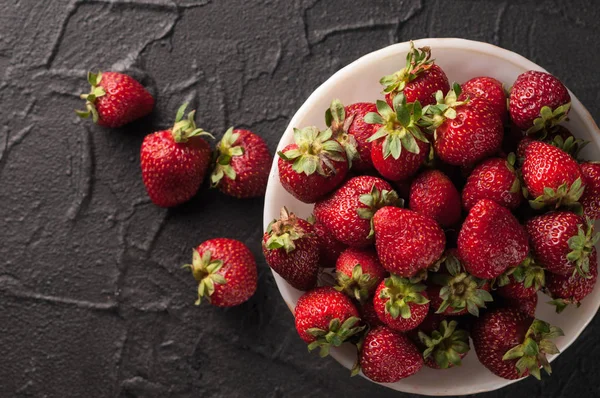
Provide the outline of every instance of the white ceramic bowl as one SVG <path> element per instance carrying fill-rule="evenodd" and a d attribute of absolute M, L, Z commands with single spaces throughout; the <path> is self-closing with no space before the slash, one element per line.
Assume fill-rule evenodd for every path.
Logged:
<path fill-rule="evenodd" d="M 380 77 L 394 72 L 403 67 L 410 43 L 406 42 L 393 45 L 366 55 L 340 70 L 313 92 L 293 117 L 278 145 L 278 151 L 293 142 L 293 128 L 312 125 L 324 128 L 324 113 L 333 98 L 338 98 L 345 104 L 368 101 L 373 102 L 381 97 Z M 517 54 L 487 43 L 451 38 L 415 40 L 415 47 L 431 46 L 432 55 L 448 76 L 449 80 L 461 83 L 476 76 L 490 76 L 504 82 L 508 88 L 520 73 L 530 70 L 545 71 L 541 67 Z M 389 388 L 404 392 L 431 395 L 461 395 L 478 393 L 497 389 L 515 382 L 496 377 L 479 363 L 472 349 L 461 367 L 440 371 L 425 367 L 416 375 L 392 384 L 383 384 Z M 562 353 L 568 348 L 593 318 L 600 304 L 600 288 L 597 284 L 592 294 L 585 299 L 580 308 L 569 308 L 559 315 L 555 314 L 546 296 L 541 295 L 535 316 L 562 328 L 566 335 L 555 342 Z M 287 193 L 280 183 L 277 168 L 277 158 L 275 156 L 266 193 L 263 222 L 265 230 L 270 221 L 278 217 L 280 209 L 284 205 L 300 216 L 307 217 L 312 212 L 312 205 L 303 204 Z M 570 92 L 572 100 L 569 127 L 577 137 L 591 141 L 583 155 L 589 159 L 600 159 L 600 131 L 589 113 L 574 95 Z M 291 311 L 302 293 L 289 285 L 278 274 L 273 273 L 281 294 Z M 349 346 L 333 349 L 331 355 L 349 370 L 356 359 L 354 350 Z"/>

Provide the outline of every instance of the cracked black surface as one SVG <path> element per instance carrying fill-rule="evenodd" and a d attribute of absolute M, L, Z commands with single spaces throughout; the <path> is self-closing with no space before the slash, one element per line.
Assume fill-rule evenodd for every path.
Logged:
<path fill-rule="evenodd" d="M 293 319 L 279 295 L 260 250 L 262 200 L 237 201 L 205 187 L 191 202 L 172 210 L 158 209 L 147 200 L 139 169 L 139 146 L 145 134 L 169 126 L 177 107 L 186 100 L 198 108 L 198 124 L 220 137 L 229 125 L 251 129 L 264 136 L 273 151 L 290 118 L 308 95 L 332 73 L 364 54 L 396 42 L 421 37 L 462 37 L 490 42 L 522 54 L 557 74 L 588 108 L 596 120 L 600 120 L 600 81 L 597 74 L 600 5 L 592 0 L 562 1 L 349 1 L 203 0 L 4 0 L 0 2 L 0 326 L 0 397 L 360 397 L 409 397 L 348 375 L 348 371 L 332 360 L 309 354 L 294 330 Z M 190 260 L 191 248 L 206 239 L 224 235 L 246 242 L 259 262 L 259 290 L 249 302 L 228 310 L 194 306 L 194 281 L 179 265 Z M 85 91 L 84 77 L 87 69 L 122 70 L 141 80 L 157 98 L 156 111 L 149 117 L 121 129 L 107 130 L 78 120 L 72 110 L 81 105 L 77 93 Z M 574 345 L 553 363 L 554 375 L 539 382 L 529 379 L 483 397 L 598 396 L 600 319 L 596 317 Z"/>

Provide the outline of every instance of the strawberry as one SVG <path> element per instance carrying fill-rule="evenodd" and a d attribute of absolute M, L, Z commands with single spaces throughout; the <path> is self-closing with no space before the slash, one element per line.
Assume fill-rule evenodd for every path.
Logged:
<path fill-rule="evenodd" d="M 565 119 L 568 113 L 571 103 L 569 92 L 563 84 L 555 77 L 545 72 L 533 71 L 528 71 L 518 76 L 511 89 L 509 100 L 509 113 L 514 124 L 522 130 L 529 134 L 549 128 L 553 127 Z"/>
<path fill-rule="evenodd" d="M 209 145 L 201 136 L 214 137 L 197 126 L 194 120 L 195 111 L 190 112 L 187 119 L 182 119 L 187 105 L 183 104 L 178 110 L 174 126 L 169 130 L 160 131 L 146 136 L 143 141 L 141 148 L 141 162 L 142 178 L 148 194 L 153 203 L 162 207 L 172 207 L 188 201 L 196 194 L 205 176 L 211 157 L 211 150 Z"/>
<path fill-rule="evenodd" d="M 184 268 L 189 268 L 198 283 L 198 298 L 194 304 L 199 305 L 204 297 L 213 305 L 219 307 L 229 307 L 238 305 L 248 300 L 256 292 L 257 282 L 257 266 L 251 251 L 240 241 L 224 238 L 216 238 L 204 242 L 193 250 L 193 259 L 192 264 L 185 264 Z"/>
<path fill-rule="evenodd" d="M 404 331 L 415 329 L 424 320 L 428 313 L 430 305 L 426 292 L 424 292 L 426 286 L 422 284 L 415 284 L 409 281 L 410 280 L 393 274 L 378 285 L 373 299 L 373 305 L 379 319 L 392 329 L 400 331 Z"/>
<path fill-rule="evenodd" d="M 435 330 L 429 335 L 419 331 L 419 337 L 422 344 L 425 348 L 423 355 L 425 365 L 431 368 L 438 369 L 445 369 L 462 365 L 462 360 L 467 354 L 470 349 L 468 331 L 461 329 L 457 329 L 458 322 L 454 320 L 451 321 L 443 320 L 440 325 L 439 330 Z"/>
<path fill-rule="evenodd" d="M 503 298 L 502 300 L 505 307 L 514 308 L 523 312 L 531 317 L 535 317 L 535 313 L 538 301 L 538 294 L 533 295 L 528 297 L 520 298 Z"/>
<path fill-rule="evenodd" d="M 320 252 L 320 267 L 325 268 L 335 267 L 337 260 L 340 255 L 348 246 L 338 241 L 333 234 L 323 223 L 318 221 L 315 219 L 313 225 L 316 236 L 319 242 Z"/>
<path fill-rule="evenodd" d="M 507 97 L 501 82 L 491 77 L 475 77 L 462 84 L 461 89 L 464 94 L 470 98 L 478 97 L 487 101 L 491 109 L 495 113 L 504 121 L 507 119 L 508 112 L 507 107 Z"/>
<path fill-rule="evenodd" d="M 489 199 L 509 209 L 514 210 L 520 205 L 523 198 L 521 186 L 515 167 L 515 155 L 511 153 L 506 159 L 498 158 L 491 158 L 484 161 L 477 166 L 469 176 L 462 192 L 462 200 L 464 208 L 468 211 L 481 199 Z"/>
<path fill-rule="evenodd" d="M 433 219 L 410 210 L 387 206 L 377 211 L 373 219 L 376 248 L 381 263 L 387 271 L 405 277 L 411 277 L 434 264 L 440 258 L 444 251 L 446 242 L 444 232 Z"/>
<path fill-rule="evenodd" d="M 559 352 L 556 346 L 550 339 L 564 335 L 562 330 L 513 308 L 504 308 L 487 312 L 475 322 L 471 332 L 471 336 L 476 353 L 480 362 L 493 373 L 506 379 L 518 379 L 531 374 L 538 379 L 541 379 L 540 366 L 550 375 L 551 369 L 545 354 L 555 354 Z"/>
<path fill-rule="evenodd" d="M 368 332 L 363 342 L 359 357 L 360 366 L 364 375 L 368 378 L 376 382 L 385 383 L 393 383 L 417 373 L 421 368 L 423 364 L 423 359 L 416 345 L 407 337 L 404 334 L 396 332 L 385 326 L 378 326 Z"/>
<path fill-rule="evenodd" d="M 364 119 L 365 123 L 382 125 L 367 141 L 372 142 L 371 157 L 374 167 L 384 178 L 394 181 L 404 180 L 415 174 L 424 162 L 428 155 L 430 146 L 429 142 L 417 124 L 422 115 L 422 110 L 419 102 L 407 103 L 404 95 L 401 94 L 395 97 L 391 108 L 386 102 L 380 100 L 376 101 L 377 113 L 372 112 L 367 114 Z"/>
<path fill-rule="evenodd" d="M 424 106 L 435 103 L 434 95 L 439 90 L 446 92 L 449 88 L 449 84 L 447 76 L 439 66 L 434 63 L 435 60 L 431 59 L 431 51 L 429 47 L 425 47 L 416 49 L 411 41 L 410 46 L 410 50 L 407 54 L 405 67 L 391 75 L 387 75 L 380 79 L 380 83 L 384 86 L 384 93 L 386 93 L 386 101 L 391 107 L 395 97 L 400 93 L 404 94 L 408 102 L 413 102 L 420 101 Z"/>
<path fill-rule="evenodd" d="M 481 199 L 473 206 L 463 224 L 458 237 L 458 253 L 467 272 L 476 277 L 484 279 L 491 279 L 497 277 L 511 267 L 515 267 L 523 261 L 529 252 L 528 236 L 526 231 L 508 209 L 488 199 Z"/>
<path fill-rule="evenodd" d="M 544 269 L 535 263 L 534 259 L 530 256 L 527 256 L 524 261 L 515 268 L 511 268 L 497 278 L 497 293 L 506 298 L 525 298 L 535 295 L 545 285 L 545 276 Z"/>
<path fill-rule="evenodd" d="M 319 269 L 319 242 L 315 234 L 313 226 L 305 220 L 299 218 L 284 207 L 281 212 L 279 220 L 274 220 L 269 226 L 263 236 L 262 245 L 263 251 L 267 264 L 296 289 L 305 290 L 312 289 L 316 285 Z"/>
<path fill-rule="evenodd" d="M 378 285 L 387 275 L 387 273 L 380 264 L 375 251 L 352 248 L 348 248 L 337 258 L 336 269 L 337 279 L 338 285 L 336 289 L 359 301 L 366 301 L 374 292 Z"/>
<path fill-rule="evenodd" d="M 554 299 L 549 303 L 556 306 L 556 312 L 560 313 L 570 304 L 574 304 L 579 307 L 581 301 L 592 292 L 596 283 L 598 274 L 597 266 L 596 251 L 593 251 L 589 258 L 592 264 L 588 277 L 583 277 L 578 274 L 564 276 L 564 275 L 553 274 L 549 273 L 547 277 L 546 292 Z"/>
<path fill-rule="evenodd" d="M 461 204 L 460 195 L 450 179 L 445 174 L 438 170 L 428 170 L 421 173 L 413 180 L 410 188 L 409 207 L 410 209 L 433 219 L 443 227 L 450 227 L 459 222 L 461 217 Z"/>
<path fill-rule="evenodd" d="M 591 268 L 595 267 L 595 262 L 590 264 L 590 259 L 595 251 L 594 247 L 600 237 L 600 234 L 594 235 L 592 220 L 587 221 L 573 212 L 567 211 L 554 211 L 530 219 L 525 225 L 528 232 L 533 253 L 537 262 L 549 272 L 566 276 L 577 273 L 584 277 L 588 276 Z"/>
<path fill-rule="evenodd" d="M 101 126 L 114 128 L 122 126 L 151 113 L 154 107 L 154 98 L 138 81 L 127 75 L 115 72 L 100 72 L 96 74 L 89 72 L 87 77 L 91 87 L 91 93 L 79 96 L 86 101 L 86 111 L 76 110 L 77 115 L 83 118 L 92 117 L 93 122 Z"/>
<path fill-rule="evenodd" d="M 592 162 L 585 162 L 580 165 L 583 177 L 583 181 L 586 188 L 580 200 L 585 216 L 591 219 L 596 219 L 600 218 L 600 163 Z"/>
<path fill-rule="evenodd" d="M 331 195 L 316 203 L 314 209 L 314 215 L 319 222 L 324 224 L 338 241 L 354 247 L 365 247 L 373 244 L 372 220 L 374 213 L 381 207 L 401 204 L 396 193 L 388 183 L 380 178 L 368 176 L 359 176 L 350 179 Z"/>
<path fill-rule="evenodd" d="M 215 167 L 211 176 L 212 187 L 217 187 L 224 193 L 239 198 L 247 198 L 263 196 L 265 192 L 272 159 L 265 141 L 259 136 L 249 131 L 229 128 L 217 146 Z"/>
<path fill-rule="evenodd" d="M 430 309 L 427 315 L 423 320 L 418 326 L 417 328 L 407 331 L 406 334 L 408 337 L 418 345 L 420 344 L 419 333 L 420 332 L 430 335 L 432 332 L 440 328 L 441 321 L 448 318 L 445 314 L 437 314 L 434 309 L 430 301 Z"/>
<path fill-rule="evenodd" d="M 563 205 L 575 205 L 583 193 L 585 187 L 581 170 L 575 159 L 562 150 L 552 145 L 538 141 L 530 143 L 526 148 L 522 169 L 522 177 L 529 194 L 534 198 L 529 204 L 534 208 L 539 209 L 548 205 L 557 208 Z"/>
<path fill-rule="evenodd" d="M 307 343 L 309 350 L 319 348 L 321 357 L 328 356 L 331 347 L 338 347 L 349 338 L 363 330 L 365 326 L 360 326 L 360 319 L 357 309 L 347 296 L 331 287 L 327 286 L 316 288 L 304 294 L 299 298 L 294 311 L 296 329 L 301 339 Z"/>
<path fill-rule="evenodd" d="M 361 303 L 361 305 L 359 309 L 361 316 L 362 321 L 366 323 L 371 329 L 377 326 L 384 325 L 384 323 L 380 320 L 375 311 L 372 299 Z"/>
<path fill-rule="evenodd" d="M 590 142 L 575 138 L 571 132 L 565 127 L 561 125 L 558 125 L 548 130 L 544 130 L 541 134 L 539 133 L 533 135 L 529 135 L 525 137 L 518 143 L 517 154 L 520 159 L 524 158 L 526 149 L 530 143 L 539 140 L 545 142 L 563 150 L 574 158 L 577 158 L 579 152 Z"/>
<path fill-rule="evenodd" d="M 341 144 L 332 138 L 332 130 L 319 131 L 316 127 L 307 127 L 301 130 L 294 128 L 294 137 L 295 143 L 287 146 L 279 153 L 278 166 L 280 181 L 283 187 L 291 194 L 299 200 L 306 203 L 313 203 L 337 187 L 344 179 L 348 170 L 348 161 L 344 149 Z"/>

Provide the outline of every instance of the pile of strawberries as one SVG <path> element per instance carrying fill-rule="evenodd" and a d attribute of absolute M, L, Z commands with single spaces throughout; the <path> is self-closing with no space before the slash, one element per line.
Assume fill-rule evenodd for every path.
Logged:
<path fill-rule="evenodd" d="M 430 48 L 410 49 L 403 69 L 381 79 L 385 97 L 375 103 L 357 103 L 346 106 L 334 99 L 325 114 L 326 129 L 312 126 L 294 130 L 294 142 L 279 152 L 278 166 L 281 185 L 300 202 L 314 203 L 313 217 L 305 221 L 284 207 L 278 220 L 273 220 L 263 238 L 263 251 L 269 265 L 294 288 L 306 291 L 297 302 L 295 313 L 296 330 L 311 350 L 319 348 L 321 356 L 345 342 L 355 344 L 359 354 L 353 374 L 359 371 L 376 382 L 395 382 L 418 372 L 425 365 L 439 370 L 459 365 L 470 348 L 470 339 L 480 362 L 498 376 L 513 380 L 531 374 L 540 379 L 540 367 L 551 373 L 546 355 L 559 353 L 552 339 L 563 334 L 562 330 L 534 317 L 539 290 L 546 293 L 559 311 L 584 299 L 592 290 L 597 278 L 596 243 L 599 237 L 593 233 L 593 221 L 600 216 L 600 163 L 578 161 L 578 154 L 586 143 L 575 138 L 564 124 L 570 108 L 570 96 L 564 85 L 551 74 L 531 70 L 518 76 L 508 95 L 499 81 L 491 77 L 478 77 L 451 87 L 443 70 L 431 58 Z M 325 270 L 335 268 L 335 283 L 328 283 Z"/>

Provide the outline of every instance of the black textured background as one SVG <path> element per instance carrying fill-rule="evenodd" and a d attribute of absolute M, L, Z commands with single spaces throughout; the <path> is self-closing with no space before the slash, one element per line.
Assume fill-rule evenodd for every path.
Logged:
<path fill-rule="evenodd" d="M 589 109 L 596 120 L 600 119 L 600 81 L 598 77 L 600 4 L 595 1 L 485 1 L 197 0 L 81 0 L 0 0 L 0 397 L 363 397 L 397 397 L 404 396 L 359 378 L 349 379 L 348 371 L 332 360 L 309 354 L 293 328 L 293 318 L 283 303 L 260 252 L 262 200 L 238 201 L 204 188 L 189 204 L 167 211 L 153 206 L 146 197 L 139 170 L 139 146 L 145 134 L 169 126 L 178 106 L 187 99 L 198 108 L 198 124 L 220 137 L 229 125 L 250 128 L 264 137 L 273 151 L 290 118 L 311 92 L 335 71 L 366 53 L 395 42 L 424 37 L 462 37 L 490 42 L 520 53 L 557 74 Z M 190 275 L 178 267 L 191 258 L 191 248 L 206 239 L 226 235 L 249 244 L 259 263 L 259 289 L 246 304 L 227 310 L 194 306 L 195 285 Z M 82 105 L 76 94 L 87 90 L 84 77 L 88 69 L 128 71 L 149 87 L 158 100 L 152 116 L 121 129 L 107 130 L 78 120 L 72 110 Z M 576 343 L 552 365 L 556 375 L 541 382 L 529 379 L 484 397 L 599 396 L 600 318 L 596 318 Z"/>

